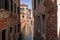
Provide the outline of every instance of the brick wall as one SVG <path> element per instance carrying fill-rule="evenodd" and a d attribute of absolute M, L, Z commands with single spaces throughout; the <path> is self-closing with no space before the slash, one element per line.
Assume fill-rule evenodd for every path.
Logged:
<path fill-rule="evenodd" d="M 46 19 L 47 17 L 46 22 L 46 39 L 49 40 L 57 40 L 57 7 L 52 7 L 51 9 L 47 10 L 47 12 Z"/>
<path fill-rule="evenodd" d="M 45 33 L 47 34 L 45 35 L 46 39 L 44 39 L 44 40 L 59 40 L 57 39 L 57 3 L 56 2 L 57 2 L 57 0 L 52 1 L 52 0 L 44 0 L 44 2 L 39 4 L 36 4 L 37 5 L 37 8 L 36 9 L 33 9 L 34 12 L 34 30 L 36 31 L 34 33 L 35 33 L 35 38 L 36 38 L 36 40 L 43 40 L 41 35 L 41 32 L 38 31 L 38 28 L 41 31 L 41 29 L 43 30 L 44 27 L 43 26 L 44 21 L 43 21 L 41 16 L 42 16 L 42 14 L 45 14 L 45 25 L 44 25 L 46 29 L 46 32 Z M 40 16 L 40 20 L 39 20 L 39 18 L 37 19 L 37 16 Z M 34 3 L 34 0 L 33 0 L 33 3 Z M 40 23 L 42 24 L 40 25 Z M 38 2 L 35 2 L 38 3 Z M 42 28 L 39 28 L 42 27 Z M 34 6 L 33 7 L 34 8 Z M 33 4 L 32 5 L 33 5 Z M 39 21 L 38 20 L 39 20 Z M 40 21 L 41 21 L 41 22 Z M 39 22 L 40 22 L 40 23 Z M 40 36 L 41 36 L 41 37 Z M 41 38 L 41 39 L 40 38 Z"/>

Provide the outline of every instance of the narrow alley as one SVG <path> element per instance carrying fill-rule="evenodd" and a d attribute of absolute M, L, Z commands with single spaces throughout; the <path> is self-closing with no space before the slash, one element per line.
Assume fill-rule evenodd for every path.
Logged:
<path fill-rule="evenodd" d="M 60 40 L 60 0 L 0 0 L 0 40 Z"/>

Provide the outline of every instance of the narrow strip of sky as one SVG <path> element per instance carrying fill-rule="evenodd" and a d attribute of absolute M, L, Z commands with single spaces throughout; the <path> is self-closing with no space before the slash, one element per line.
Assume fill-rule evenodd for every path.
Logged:
<path fill-rule="evenodd" d="M 21 3 L 28 5 L 28 8 L 31 9 L 32 9 L 32 0 L 20 0 L 20 4 Z"/>

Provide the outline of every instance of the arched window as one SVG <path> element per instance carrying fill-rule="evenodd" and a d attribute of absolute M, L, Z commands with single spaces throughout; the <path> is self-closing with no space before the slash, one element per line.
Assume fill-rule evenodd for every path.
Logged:
<path fill-rule="evenodd" d="M 22 15 L 22 18 L 24 18 L 24 15 Z"/>

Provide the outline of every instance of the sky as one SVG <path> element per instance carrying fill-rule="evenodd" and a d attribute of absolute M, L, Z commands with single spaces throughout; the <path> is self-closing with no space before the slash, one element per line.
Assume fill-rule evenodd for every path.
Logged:
<path fill-rule="evenodd" d="M 32 9 L 32 0 L 20 0 L 20 3 L 27 4 L 29 9 Z"/>

